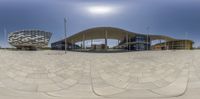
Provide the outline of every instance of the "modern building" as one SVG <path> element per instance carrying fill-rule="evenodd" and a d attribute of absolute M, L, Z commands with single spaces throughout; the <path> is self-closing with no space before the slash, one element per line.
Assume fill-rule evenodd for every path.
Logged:
<path fill-rule="evenodd" d="M 108 49 L 110 47 L 105 45 L 105 44 L 93 44 L 91 47 L 92 50 L 101 50 Z"/>
<path fill-rule="evenodd" d="M 48 43 L 52 35 L 52 33 L 40 30 L 20 30 L 22 31 L 18 31 L 10 33 L 9 34 L 8 42 L 13 46 L 17 48 L 18 49 L 35 49 L 42 48 L 48 46 Z"/>
<path fill-rule="evenodd" d="M 171 41 L 165 42 L 156 44 L 151 47 L 153 51 L 154 50 L 179 50 L 188 49 L 192 49 L 193 47 L 192 46 L 194 42 L 190 40 L 173 40 Z"/>
<path fill-rule="evenodd" d="M 94 48 L 93 46 L 92 48 L 93 40 L 98 39 L 104 39 L 104 46 L 108 46 L 108 39 L 113 39 L 118 40 L 118 45 L 112 48 L 117 49 L 119 49 L 137 51 L 149 50 L 154 49 L 152 46 L 151 42 L 155 40 L 163 40 L 169 44 L 168 49 L 186 49 L 184 46 L 185 46 L 189 47 L 187 49 L 191 49 L 193 43 L 191 43 L 193 41 L 187 40 L 179 40 L 168 36 L 160 35 L 154 35 L 144 34 L 132 32 L 117 28 L 111 27 L 95 27 L 97 28 L 93 28 L 82 31 L 65 39 L 60 40 L 51 44 L 52 49 L 57 50 L 64 50 L 65 48 L 65 40 L 67 43 L 66 45 L 68 50 L 72 50 L 85 49 L 87 48 L 85 42 L 86 41 L 91 40 L 91 49 L 93 52 Z M 99 47 L 103 50 L 107 50 L 109 48 L 107 47 Z M 181 42 L 183 41 L 190 41 L 190 43 L 179 43 L 177 42 Z M 81 46 L 76 44 L 78 43 L 77 42 L 81 43 Z M 173 48 L 172 48 L 171 43 L 173 46 Z M 185 44 L 187 44 L 186 46 Z M 175 47 L 176 45 L 176 48 Z"/>

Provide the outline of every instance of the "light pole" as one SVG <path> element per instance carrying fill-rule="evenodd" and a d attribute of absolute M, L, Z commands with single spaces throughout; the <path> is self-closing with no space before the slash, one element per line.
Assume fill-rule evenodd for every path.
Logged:
<path fill-rule="evenodd" d="M 67 33 L 66 26 L 67 21 L 65 16 L 64 21 L 64 27 L 65 39 L 65 53 L 66 55 L 67 47 L 67 34 L 66 31 Z"/>

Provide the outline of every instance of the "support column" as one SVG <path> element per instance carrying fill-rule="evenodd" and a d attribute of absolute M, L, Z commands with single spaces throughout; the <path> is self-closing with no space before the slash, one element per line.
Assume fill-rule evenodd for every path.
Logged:
<path fill-rule="evenodd" d="M 128 37 L 129 46 L 129 50 L 131 50 L 130 41 L 131 43 L 130 37 Z"/>
<path fill-rule="evenodd" d="M 128 38 L 128 33 L 126 33 L 126 39 L 127 49 L 129 52 L 129 47 L 128 40 L 129 36 Z"/>
<path fill-rule="evenodd" d="M 83 38 L 82 43 L 83 41 L 83 45 L 82 49 L 85 49 L 85 34 L 83 34 Z"/>
<path fill-rule="evenodd" d="M 105 32 L 105 48 L 107 51 L 107 29 Z"/>
<path fill-rule="evenodd" d="M 149 38 L 148 43 L 149 50 L 151 50 L 151 39 L 152 38 L 148 37 Z"/>
<path fill-rule="evenodd" d="M 162 42 L 161 41 L 160 39 L 160 46 Z M 161 49 L 162 51 L 162 46 Z"/>
<path fill-rule="evenodd" d="M 147 50 L 149 50 L 149 35 L 147 33 L 147 41 L 146 42 L 147 46 Z"/>
<path fill-rule="evenodd" d="M 119 46 L 120 42 L 120 40 L 118 40 L 117 50 L 118 49 L 120 48 L 121 49 Z"/>
<path fill-rule="evenodd" d="M 71 44 L 71 48 L 73 51 L 74 47 L 74 44 L 72 39 Z"/>
<path fill-rule="evenodd" d="M 82 39 L 80 42 L 80 46 L 79 50 L 82 50 Z"/>
<path fill-rule="evenodd" d="M 93 39 L 91 39 L 91 48 L 92 50 L 93 40 Z"/>

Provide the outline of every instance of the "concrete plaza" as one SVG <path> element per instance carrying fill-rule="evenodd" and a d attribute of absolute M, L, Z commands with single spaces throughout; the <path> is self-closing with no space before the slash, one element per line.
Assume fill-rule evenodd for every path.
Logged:
<path fill-rule="evenodd" d="M 65 55 L 63 51 L 16 51 L 0 50 L 0 99 L 107 99 L 105 98 L 114 99 L 157 99 L 161 98 L 174 99 L 198 99 L 200 96 L 200 58 L 200 51 L 196 50 L 190 51 L 146 51 L 136 52 L 114 53 L 94 53 L 72 52 L 68 52 Z"/>

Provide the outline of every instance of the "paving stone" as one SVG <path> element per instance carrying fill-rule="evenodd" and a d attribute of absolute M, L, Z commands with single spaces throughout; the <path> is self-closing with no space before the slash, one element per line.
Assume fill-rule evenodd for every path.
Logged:
<path fill-rule="evenodd" d="M 121 98 L 119 99 L 142 98 L 157 98 L 164 97 L 173 98 L 173 96 L 186 95 L 189 89 L 189 95 L 198 95 L 192 90 L 199 89 L 200 83 L 200 72 L 199 74 L 200 67 L 198 59 L 200 59 L 200 51 L 158 51 L 118 53 L 89 53 L 69 52 L 64 55 L 62 51 L 29 51 L 31 52 L 23 51 L 12 51 L 0 50 L 0 97 L 4 95 L 25 96 L 38 94 L 39 97 L 54 98 L 64 98 L 62 99 L 71 98 L 100 99 L 107 97 L 114 99 Z M 188 79 L 184 78 L 188 76 Z M 187 72 L 189 70 L 189 75 Z"/>

